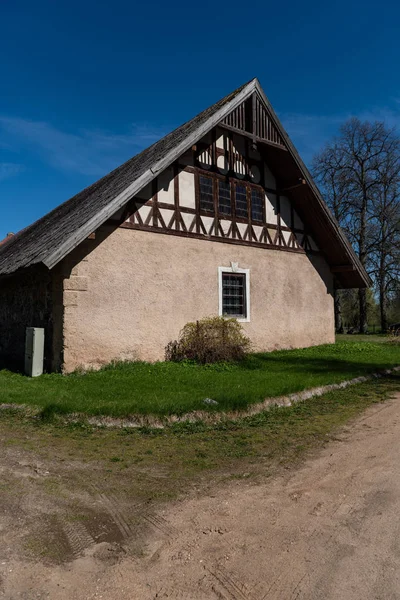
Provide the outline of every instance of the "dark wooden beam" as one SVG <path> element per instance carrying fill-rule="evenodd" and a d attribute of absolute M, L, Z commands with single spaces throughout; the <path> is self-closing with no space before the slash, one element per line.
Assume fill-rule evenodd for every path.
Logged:
<path fill-rule="evenodd" d="M 307 183 L 305 179 L 300 178 L 297 183 L 295 183 L 282 189 L 283 192 L 289 191 L 304 185 Z"/>
<path fill-rule="evenodd" d="M 257 112 L 256 99 L 256 95 L 254 92 L 252 95 L 252 145 L 254 150 L 257 150 Z"/>
<path fill-rule="evenodd" d="M 330 269 L 332 273 L 336 273 L 351 272 L 356 271 L 356 267 L 353 265 L 339 265 L 335 266 L 331 266 L 331 268 Z"/>
<path fill-rule="evenodd" d="M 238 134 L 250 138 L 252 141 L 254 137 L 253 134 L 246 131 L 240 130 L 224 123 L 219 123 L 218 126 L 219 127 Z M 287 152 L 287 148 L 285 146 L 267 140 L 256 136 L 255 139 L 257 143 L 264 144 L 281 150 Z"/>
<path fill-rule="evenodd" d="M 306 253 L 303 248 L 292 248 L 285 246 L 281 246 L 274 244 L 255 242 L 242 239 L 235 239 L 219 236 L 204 234 L 198 234 L 194 232 L 190 232 L 178 231 L 161 227 L 156 227 L 134 224 L 128 222 L 120 224 L 120 228 L 138 230 L 149 231 L 154 233 L 196 238 L 201 240 L 218 242 L 237 245 L 245 245 L 260 248 L 265 248 L 282 251 L 302 254 Z M 306 251 L 311 254 L 316 254 L 318 252 Z M 108 221 L 107 224 L 114 225 L 114 223 Z"/>

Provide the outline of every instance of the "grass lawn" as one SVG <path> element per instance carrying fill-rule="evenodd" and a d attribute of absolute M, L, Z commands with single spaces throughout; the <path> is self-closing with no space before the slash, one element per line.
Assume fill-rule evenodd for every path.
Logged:
<path fill-rule="evenodd" d="M 131 414 L 181 414 L 192 410 L 205 409 L 204 398 L 210 398 L 218 402 L 217 409 L 223 410 L 244 408 L 267 397 L 282 395 L 325 384 L 334 383 L 400 364 L 400 345 L 367 341 L 357 342 L 347 340 L 333 345 L 326 345 L 305 349 L 253 354 L 238 364 L 205 366 L 169 363 L 126 363 L 107 367 L 100 371 L 66 376 L 51 374 L 32 379 L 6 371 L 0 371 L 0 403 L 22 403 L 64 412 L 83 412 L 93 415 L 125 416 Z"/>

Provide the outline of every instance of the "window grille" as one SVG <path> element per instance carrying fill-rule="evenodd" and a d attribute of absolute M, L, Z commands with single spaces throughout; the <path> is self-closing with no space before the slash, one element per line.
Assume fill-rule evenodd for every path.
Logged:
<path fill-rule="evenodd" d="M 244 218 L 248 218 L 247 197 L 247 190 L 246 186 L 237 184 L 235 192 L 235 200 L 236 216 Z"/>
<path fill-rule="evenodd" d="M 226 215 L 231 215 L 231 192 L 230 183 L 222 180 L 218 180 L 218 191 L 219 213 Z"/>
<path fill-rule="evenodd" d="M 246 318 L 246 275 L 243 273 L 222 273 L 222 312 L 224 316 L 242 318 Z"/>
<path fill-rule="evenodd" d="M 251 215 L 252 221 L 263 221 L 263 215 L 264 195 L 262 191 L 253 187 L 251 190 Z"/>
<path fill-rule="evenodd" d="M 200 209 L 208 211 L 214 211 L 213 188 L 213 181 L 211 177 L 200 176 L 199 180 L 200 200 Z"/>

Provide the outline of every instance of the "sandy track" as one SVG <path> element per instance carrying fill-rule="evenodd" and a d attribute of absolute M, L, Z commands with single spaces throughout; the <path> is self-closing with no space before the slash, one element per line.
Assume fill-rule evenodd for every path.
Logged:
<path fill-rule="evenodd" d="M 129 530 L 129 511 L 114 506 L 108 498 L 100 499 L 109 514 L 113 513 L 123 535 L 121 544 L 95 543 L 80 524 L 67 530 L 78 557 L 71 562 L 57 567 L 13 559 L 12 553 L 0 566 L 0 597 L 25 600 L 47 598 L 65 599 L 150 600 L 162 598 L 196 600 L 216 599 L 235 600 L 345 600 L 400 599 L 400 393 L 393 400 L 372 407 L 359 420 L 342 430 L 337 440 L 330 443 L 295 472 L 291 471 L 258 485 L 245 480 L 232 482 L 211 495 L 184 500 L 155 515 L 142 513 L 148 525 L 143 556 L 134 558 L 122 548 L 129 545 L 133 533 Z M 12 536 L 4 523 L 0 522 L 7 534 L 6 544 L 12 545 Z"/>

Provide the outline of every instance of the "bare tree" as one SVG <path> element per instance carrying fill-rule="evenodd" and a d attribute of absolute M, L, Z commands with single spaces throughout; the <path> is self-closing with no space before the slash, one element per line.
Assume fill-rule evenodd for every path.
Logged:
<path fill-rule="evenodd" d="M 399 142 L 393 130 L 388 128 L 381 122 L 363 122 L 353 117 L 341 127 L 339 136 L 314 158 L 314 173 L 325 194 L 327 202 L 341 226 L 345 230 L 357 253 L 361 263 L 372 275 L 376 274 L 375 264 L 377 253 L 377 223 L 382 213 L 382 206 L 385 184 L 387 188 L 386 198 L 393 197 L 394 174 L 398 173 L 399 157 Z M 359 331 L 364 334 L 367 330 L 367 291 L 361 288 L 358 293 L 359 305 Z M 341 325 L 337 314 L 337 326 Z"/>
<path fill-rule="evenodd" d="M 390 299 L 395 296 L 399 286 L 400 274 L 400 149 L 399 141 L 385 156 L 378 167 L 380 174 L 380 182 L 376 190 L 373 205 L 373 214 L 371 218 L 371 273 L 375 281 L 379 298 L 381 327 L 382 331 L 387 331 L 388 325 L 388 312 Z"/>
<path fill-rule="evenodd" d="M 328 146 L 315 157 L 313 167 L 314 175 L 325 191 L 325 199 L 338 222 L 342 225 L 345 223 L 349 207 L 348 203 L 347 194 L 346 180 L 344 176 L 345 157 L 340 147 L 336 142 Z M 337 333 L 343 333 L 342 304 L 342 297 L 339 290 L 335 288 L 334 293 L 335 327 Z"/>

